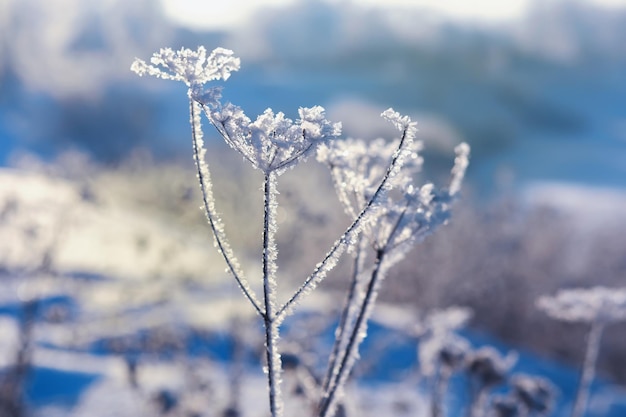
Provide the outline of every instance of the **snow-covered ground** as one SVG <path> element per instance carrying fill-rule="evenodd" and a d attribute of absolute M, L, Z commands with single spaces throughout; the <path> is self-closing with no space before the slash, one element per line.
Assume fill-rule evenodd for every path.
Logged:
<path fill-rule="evenodd" d="M 182 232 L 174 225 L 129 209 L 113 201 L 91 200 L 78 183 L 51 178 L 40 174 L 0 168 L 0 204 L 2 216 L 0 223 L 0 232 L 3 237 L 0 241 L 0 258 L 6 267 L 21 269 L 38 264 L 46 252 L 53 251 L 55 266 L 58 270 L 77 272 L 84 271 L 92 274 L 119 277 L 131 282 L 145 280 L 160 276 L 184 276 L 205 280 L 224 279 L 223 268 L 207 234 L 207 230 L 188 231 Z"/>

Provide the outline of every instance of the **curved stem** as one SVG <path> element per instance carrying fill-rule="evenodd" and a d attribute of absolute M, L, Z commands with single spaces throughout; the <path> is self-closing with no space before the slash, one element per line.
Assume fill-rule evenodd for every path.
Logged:
<path fill-rule="evenodd" d="M 238 148 L 234 143 L 224 123 L 225 122 L 216 122 L 213 117 L 210 110 L 206 104 L 198 103 L 201 107 L 210 123 L 230 147 L 234 149 L 246 160 L 255 167 L 255 162 L 247 155 Z"/>
<path fill-rule="evenodd" d="M 260 307 L 259 301 L 243 276 L 239 264 L 232 251 L 225 237 L 222 222 L 215 210 L 209 169 L 204 159 L 204 149 L 197 103 L 190 98 L 190 115 L 192 131 L 193 155 L 200 187 L 202 195 L 204 211 L 212 231 L 219 251 L 226 263 L 229 270 L 235 279 L 238 285 L 246 297 L 260 315 L 264 314 Z"/>

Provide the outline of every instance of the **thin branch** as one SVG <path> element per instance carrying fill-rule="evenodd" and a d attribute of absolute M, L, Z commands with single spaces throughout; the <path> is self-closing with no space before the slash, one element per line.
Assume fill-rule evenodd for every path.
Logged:
<path fill-rule="evenodd" d="M 308 152 L 314 146 L 314 142 L 311 142 L 306 148 L 286 159 L 280 163 L 274 168 L 273 169 L 275 170 L 279 170 L 283 168 L 297 159 Z M 302 135 L 304 140 L 306 141 L 306 135 L 304 129 Z"/>
<path fill-rule="evenodd" d="M 339 174 L 340 169 L 331 164 L 330 166 L 331 178 L 332 180 L 340 201 L 344 207 L 344 209 L 349 216 L 353 218 L 357 218 L 357 214 L 354 209 L 349 196 L 346 191 L 347 187 L 343 186 Z"/>
<path fill-rule="evenodd" d="M 355 233 L 359 232 L 366 220 L 368 221 L 373 208 L 378 201 L 380 196 L 387 190 L 389 181 L 396 175 L 404 159 L 404 145 L 411 140 L 412 132 L 408 131 L 413 127 L 410 125 L 404 128 L 398 147 L 394 153 L 392 160 L 381 182 L 372 197 L 367 203 L 353 222 L 336 242 L 320 263 L 316 267 L 313 272 L 293 295 L 279 310 L 277 314 L 278 318 L 283 318 L 286 314 L 289 308 L 293 306 L 300 298 L 324 279 L 328 272 L 337 262 L 339 257 L 351 242 L 351 236 Z"/>
<path fill-rule="evenodd" d="M 365 249 L 364 245 L 365 239 L 361 234 L 359 237 L 358 247 L 354 261 L 351 282 L 344 304 L 338 325 L 335 334 L 335 339 L 329 360 L 327 371 L 322 387 L 322 393 L 327 393 L 330 387 L 331 382 L 337 370 L 339 361 L 343 359 L 340 353 L 345 352 L 342 348 L 347 342 L 347 336 L 352 328 L 352 323 L 347 319 L 352 316 L 352 312 L 357 308 L 359 304 L 357 299 L 358 295 L 357 289 L 359 280 L 358 278 L 363 268 L 364 256 Z"/>
<path fill-rule="evenodd" d="M 358 351 L 358 347 L 360 343 L 358 339 L 360 334 L 364 332 L 376 295 L 378 283 L 382 277 L 381 269 L 381 265 L 385 256 L 388 252 L 388 248 L 405 215 L 409 207 L 409 202 L 407 201 L 402 211 L 396 220 L 386 240 L 385 244 L 376 249 L 377 256 L 374 269 L 367 288 L 365 296 L 358 305 L 359 310 L 359 314 L 355 323 L 350 329 L 350 335 L 347 344 L 341 352 L 340 359 L 336 357 L 332 357 L 332 368 L 329 369 L 323 390 L 323 397 L 320 408 L 321 409 L 320 416 L 325 416 L 330 409 L 334 408 L 333 399 L 336 395 L 336 391 L 344 385 L 352 369 L 353 365 L 348 363 L 351 357 L 355 357 Z M 343 333 L 346 329 L 342 328 L 341 337 L 342 342 L 346 337 Z M 343 320 L 347 314 L 348 305 L 345 306 Z M 350 288 L 351 292 L 355 286 L 356 277 L 355 275 L 352 288 Z M 336 339 L 335 346 L 339 351 L 339 344 Z M 335 364 L 339 360 L 341 361 L 341 365 Z M 353 308 L 358 307 L 354 304 Z M 345 321 L 342 325 L 346 325 Z M 333 354 L 337 353 L 333 350 Z"/>
<path fill-rule="evenodd" d="M 264 319 L 268 385 L 270 408 L 272 417 L 279 417 L 282 413 L 282 404 L 280 390 L 280 381 L 281 361 L 278 348 L 279 334 L 278 323 L 275 319 L 274 312 L 276 293 L 276 259 L 277 251 L 275 239 L 276 217 L 276 173 L 270 172 L 265 175 L 264 182 L 264 216 L 262 265 L 263 273 L 263 290 L 265 310 Z"/>
<path fill-rule="evenodd" d="M 405 216 L 410 205 L 409 201 L 407 201 L 402 211 L 396 220 L 390 232 L 387 237 L 384 245 L 379 246 L 374 243 L 376 250 L 380 250 L 385 252 L 385 253 L 389 252 L 390 248 L 393 247 L 392 242 L 394 235 L 400 226 L 401 223 Z"/>
<path fill-rule="evenodd" d="M 193 152 L 193 156 L 196 167 L 200 188 L 202 193 L 203 207 L 220 253 L 223 257 L 229 270 L 235 279 L 238 285 L 246 297 L 258 313 L 262 316 L 264 315 L 257 298 L 245 279 L 238 262 L 233 253 L 224 235 L 223 228 L 221 220 L 215 211 L 209 170 L 203 158 L 203 150 L 202 135 L 199 124 L 197 110 L 197 105 L 194 101 L 190 99 L 190 113 L 192 129 Z"/>
<path fill-rule="evenodd" d="M 207 105 L 200 103 L 198 103 L 201 107 L 210 123 L 230 147 L 236 150 L 246 160 L 254 166 L 255 166 L 255 162 L 247 155 L 241 151 L 238 147 L 234 145 L 234 142 L 231 138 L 223 122 L 217 123 L 214 119 Z"/>
<path fill-rule="evenodd" d="M 328 417 L 335 407 L 339 392 L 345 384 L 351 372 L 358 353 L 358 348 L 365 335 L 366 326 L 376 298 L 378 285 L 383 276 L 382 266 L 384 259 L 386 253 L 382 250 L 378 250 L 376 256 L 375 265 L 357 318 L 351 333 L 340 365 L 333 381 L 329 384 L 330 390 L 328 393 L 324 393 L 320 403 L 318 417 Z"/>

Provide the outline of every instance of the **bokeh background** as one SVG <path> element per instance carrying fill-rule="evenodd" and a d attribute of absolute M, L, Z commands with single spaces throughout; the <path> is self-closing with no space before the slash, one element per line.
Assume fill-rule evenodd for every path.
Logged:
<path fill-rule="evenodd" d="M 390 106 L 417 121 L 427 163 L 423 181 L 444 182 L 452 165 L 453 148 L 464 140 L 473 147 L 465 188 L 450 225 L 418 246 L 390 276 L 381 294 L 382 303 L 401 307 L 397 322 L 419 318 L 433 309 L 462 304 L 475 312 L 468 331 L 473 340 L 527 352 L 533 358 L 519 362 L 558 381 L 564 402 L 572 395 L 583 352 L 586 326 L 556 323 L 535 308 L 535 299 L 564 287 L 626 286 L 626 3 L 620 0 L 475 1 L 471 2 L 295 0 L 234 1 L 152 0 L 0 0 L 0 314 L 2 370 L 2 415 L 98 415 L 99 404 L 112 396 L 120 398 L 118 416 L 135 415 L 155 406 L 165 415 L 185 415 L 172 404 L 194 404 L 195 396 L 224 400 L 223 409 L 232 408 L 246 384 L 236 381 L 258 341 L 252 313 L 226 275 L 200 211 L 191 156 L 187 100 L 183 84 L 136 77 L 129 69 L 135 56 L 146 60 L 161 47 L 227 47 L 242 59 L 242 68 L 225 83 L 224 97 L 254 115 L 269 107 L 296 119 L 298 106 L 323 105 L 330 120 L 343 122 L 344 136 L 371 139 L 395 134 L 378 115 Z M 324 169 L 313 161 L 284 177 L 281 194 L 280 266 L 286 288 L 293 287 L 306 276 L 347 222 Z M 208 155 L 228 233 L 252 275 L 260 250 L 260 179 L 207 128 Z M 601 379 L 608 382 L 595 409 L 598 416 L 622 415 L 626 402 L 626 327 L 616 324 L 606 333 L 599 363 Z M 331 313 L 347 283 L 343 264 L 305 309 Z M 222 376 L 199 382 L 206 374 Z M 205 367 L 203 376 L 190 375 Z"/>

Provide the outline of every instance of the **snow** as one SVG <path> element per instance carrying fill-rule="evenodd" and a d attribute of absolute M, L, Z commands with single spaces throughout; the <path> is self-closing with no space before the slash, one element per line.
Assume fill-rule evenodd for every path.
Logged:
<path fill-rule="evenodd" d="M 0 212 L 5 213 L 0 224 L 0 253 L 6 266 L 15 269 L 22 269 L 39 264 L 45 251 L 53 250 L 56 268 L 65 271 L 85 271 L 95 275 L 121 277 L 129 281 L 144 282 L 156 276 L 187 276 L 204 281 L 225 279 L 223 267 L 212 248 L 204 229 L 190 235 L 171 225 L 126 207 L 118 203 L 94 202 L 81 198 L 79 185 L 60 179 L 54 179 L 41 174 L 8 169 L 0 169 Z M 106 303 L 106 290 L 100 295 Z"/>

